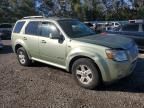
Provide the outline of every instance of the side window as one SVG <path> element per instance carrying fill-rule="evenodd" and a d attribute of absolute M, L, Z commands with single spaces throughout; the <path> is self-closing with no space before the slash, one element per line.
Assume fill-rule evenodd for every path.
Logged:
<path fill-rule="evenodd" d="M 39 22 L 37 21 L 33 21 L 29 22 L 25 30 L 25 34 L 32 35 L 39 35 Z"/>
<path fill-rule="evenodd" d="M 25 23 L 25 21 L 20 21 L 22 22 L 17 22 L 13 32 L 16 33 L 20 33 L 20 32 L 22 28 Z"/>
<path fill-rule="evenodd" d="M 138 31 L 139 27 L 139 25 L 137 24 L 131 24 L 129 25 L 125 25 L 122 29 L 122 31 Z"/>
<path fill-rule="evenodd" d="M 142 24 L 142 27 L 144 33 L 144 24 Z"/>
<path fill-rule="evenodd" d="M 58 35 L 59 33 L 58 29 L 57 28 L 53 23 L 47 22 L 42 22 L 40 29 L 41 29 L 41 36 L 45 37 L 49 37 L 50 34 L 54 35 Z"/>

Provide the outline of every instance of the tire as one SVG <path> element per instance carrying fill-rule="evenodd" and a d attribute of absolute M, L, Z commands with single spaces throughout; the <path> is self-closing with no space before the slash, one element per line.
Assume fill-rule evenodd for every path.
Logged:
<path fill-rule="evenodd" d="M 17 52 L 17 56 L 19 63 L 23 66 L 30 66 L 31 62 L 31 61 L 28 56 L 24 48 L 23 47 L 19 47 L 21 48 L 18 48 Z"/>
<path fill-rule="evenodd" d="M 72 68 L 72 72 L 75 79 L 78 84 L 83 87 L 87 89 L 94 89 L 99 86 L 100 82 L 100 76 L 98 71 L 95 65 L 92 61 L 93 60 L 91 60 L 87 58 L 81 58 L 77 60 L 76 60 L 73 65 Z"/>

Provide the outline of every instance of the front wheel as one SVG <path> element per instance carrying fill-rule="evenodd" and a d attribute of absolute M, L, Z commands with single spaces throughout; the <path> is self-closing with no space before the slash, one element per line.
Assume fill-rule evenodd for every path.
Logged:
<path fill-rule="evenodd" d="M 77 60 L 76 60 L 73 65 L 72 68 L 72 70 L 74 77 L 78 83 L 78 84 L 87 89 L 92 89 L 96 88 L 99 84 L 100 82 L 100 78 L 99 73 L 95 65 L 92 61 L 92 60 L 85 58 L 81 58 Z"/>
<path fill-rule="evenodd" d="M 24 66 L 29 66 L 31 63 L 31 61 L 28 56 L 24 48 L 23 47 L 19 47 L 21 48 L 18 48 L 17 53 L 17 57 L 20 64 Z"/>

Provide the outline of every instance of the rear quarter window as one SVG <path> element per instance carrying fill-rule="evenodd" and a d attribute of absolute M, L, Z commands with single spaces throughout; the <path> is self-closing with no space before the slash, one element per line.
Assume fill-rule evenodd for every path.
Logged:
<path fill-rule="evenodd" d="M 20 33 L 20 32 L 22 28 L 25 23 L 25 21 L 20 21 L 22 22 L 17 22 L 15 27 L 13 31 L 13 33 Z"/>

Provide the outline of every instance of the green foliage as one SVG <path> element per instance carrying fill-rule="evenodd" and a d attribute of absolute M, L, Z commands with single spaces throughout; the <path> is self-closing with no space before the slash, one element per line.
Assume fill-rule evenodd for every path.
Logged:
<path fill-rule="evenodd" d="M 123 7 L 119 9 L 119 8 L 114 11 L 110 11 L 105 14 L 103 13 L 97 3 L 97 0 L 92 0 L 92 7 L 91 7 L 88 5 L 90 1 L 86 0 L 85 0 L 85 4 L 81 4 L 80 1 L 81 0 L 69 0 L 69 1 L 71 4 L 72 12 L 67 12 L 59 13 L 56 15 L 63 16 L 69 17 L 67 16 L 79 18 L 81 20 L 121 20 L 136 19 L 140 19 L 138 18 L 144 19 L 144 6 L 138 7 L 134 10 L 130 10 L 126 8 L 123 8 Z M 0 22 L 15 22 L 16 20 L 21 18 L 25 16 L 29 16 L 36 15 L 36 13 L 34 7 L 34 0 L 1 0 L 0 5 Z M 53 4 L 52 0 L 44 0 L 45 4 L 50 8 L 52 8 L 54 4 Z"/>
<path fill-rule="evenodd" d="M 122 20 L 137 19 L 143 19 L 144 17 L 144 9 L 142 10 L 130 10 L 126 8 L 122 8 L 118 9 L 116 11 L 110 12 L 105 16 L 105 20 Z"/>
<path fill-rule="evenodd" d="M 99 9 L 97 8 L 95 3 L 93 3 L 93 8 L 91 8 L 89 7 L 87 2 L 89 2 L 88 0 L 85 4 L 81 4 L 80 1 L 81 0 L 71 0 L 72 4 L 72 10 L 73 10 L 72 14 L 73 12 L 72 16 L 79 18 L 81 20 L 93 20 L 98 19 L 96 18 L 102 19 L 101 16 L 102 18 L 102 14 L 101 14 Z"/>
<path fill-rule="evenodd" d="M 80 2 L 80 0 L 71 0 L 73 5 L 72 6 L 72 7 L 74 11 L 73 13 L 75 14 L 72 14 L 82 20 L 122 20 L 137 19 L 144 19 L 144 6 L 140 7 L 135 8 L 137 9 L 131 10 L 127 8 L 123 8 L 125 7 L 118 8 L 114 11 L 108 11 L 107 14 L 104 14 L 101 10 L 99 6 L 97 4 L 97 0 L 93 0 L 93 9 L 88 9 L 88 8 L 87 4 L 89 4 L 85 1 L 86 2 L 85 5 L 81 5 Z"/>
<path fill-rule="evenodd" d="M 49 7 L 52 8 L 54 4 L 53 4 L 52 0 L 44 0 L 45 4 Z"/>
<path fill-rule="evenodd" d="M 144 19 L 144 5 L 143 7 L 139 7 L 138 10 L 137 17 L 141 19 Z"/>
<path fill-rule="evenodd" d="M 0 19 L 0 22 L 14 22 L 18 19 L 22 18 L 22 17 L 31 15 L 35 15 L 34 3 L 33 0 L 21 0 L 19 3 L 18 0 L 2 0 L 4 1 L 0 2 L 0 17 L 1 15 Z"/>

